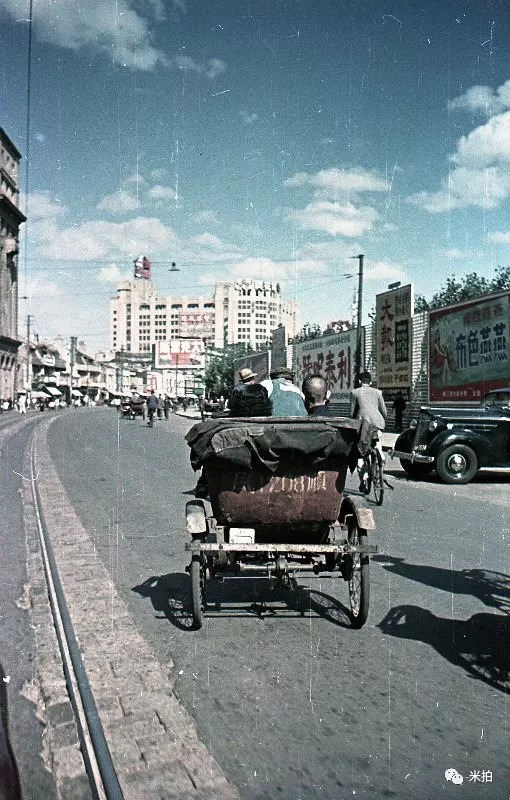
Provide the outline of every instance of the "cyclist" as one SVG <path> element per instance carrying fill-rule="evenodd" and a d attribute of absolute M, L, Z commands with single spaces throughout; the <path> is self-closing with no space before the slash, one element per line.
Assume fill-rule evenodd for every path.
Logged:
<path fill-rule="evenodd" d="M 154 415 L 157 410 L 159 406 L 158 399 L 155 394 L 154 390 L 151 390 L 151 393 L 147 401 L 148 420 L 148 424 L 151 428 L 153 425 Z"/>
<path fill-rule="evenodd" d="M 354 418 L 365 420 L 378 429 L 378 432 L 384 430 L 387 415 L 387 411 L 381 391 L 371 386 L 372 380 L 370 372 L 366 371 L 359 375 L 359 387 L 351 391 L 350 412 L 350 416 Z M 366 475 L 361 471 L 363 466 L 363 459 L 359 459 L 358 464 L 360 472 L 360 491 L 364 493 L 366 488 L 365 483 Z M 384 463 L 385 459 L 381 446 L 379 436 L 375 446 L 380 452 Z"/>

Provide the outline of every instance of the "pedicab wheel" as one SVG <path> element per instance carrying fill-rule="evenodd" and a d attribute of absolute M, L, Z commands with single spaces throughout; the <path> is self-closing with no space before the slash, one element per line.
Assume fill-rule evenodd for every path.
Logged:
<path fill-rule="evenodd" d="M 376 450 L 372 460 L 373 487 L 375 500 L 377 505 L 382 506 L 384 495 L 384 478 L 382 457 L 380 452 Z"/>
<path fill-rule="evenodd" d="M 202 627 L 203 619 L 203 603 L 202 590 L 204 578 L 202 572 L 202 565 L 200 556 L 193 556 L 190 567 L 191 590 L 192 600 L 192 605 L 193 627 L 197 630 Z"/>
<path fill-rule="evenodd" d="M 357 628 L 361 628 L 365 623 L 368 617 L 370 593 L 370 571 L 369 556 L 365 554 L 355 553 L 349 556 L 351 562 L 350 566 L 349 589 L 352 627 Z M 355 525 L 349 530 L 348 539 L 349 544 L 356 546 L 364 546 L 367 542 L 367 532 Z"/>

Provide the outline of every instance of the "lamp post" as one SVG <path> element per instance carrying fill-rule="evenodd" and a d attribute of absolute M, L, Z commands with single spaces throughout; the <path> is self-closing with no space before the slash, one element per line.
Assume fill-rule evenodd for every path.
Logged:
<path fill-rule="evenodd" d="M 364 255 L 360 254 L 356 256 L 351 257 L 359 261 L 358 282 L 357 318 L 357 334 L 355 360 L 355 379 L 357 380 L 362 370 L 362 305 L 363 279 L 363 265 Z"/>

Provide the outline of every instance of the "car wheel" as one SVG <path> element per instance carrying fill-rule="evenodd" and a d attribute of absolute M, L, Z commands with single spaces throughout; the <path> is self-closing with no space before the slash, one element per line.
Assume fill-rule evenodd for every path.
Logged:
<path fill-rule="evenodd" d="M 461 444 L 448 446 L 438 455 L 436 463 L 436 469 L 439 476 L 445 483 L 452 484 L 465 484 L 471 481 L 478 470 L 478 463 L 476 455 L 472 448 Z"/>
<path fill-rule="evenodd" d="M 429 474 L 432 469 L 432 465 L 424 463 L 412 462 L 408 460 L 400 459 L 400 463 L 405 472 L 410 476 L 415 477 L 423 477 Z"/>

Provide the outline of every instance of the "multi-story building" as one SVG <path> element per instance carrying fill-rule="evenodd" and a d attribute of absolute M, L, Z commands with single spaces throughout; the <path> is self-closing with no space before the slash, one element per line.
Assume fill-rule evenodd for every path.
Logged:
<path fill-rule="evenodd" d="M 152 351 L 152 345 L 159 341 L 168 341 L 180 337 L 194 337 L 211 340 L 214 335 L 215 305 L 213 298 L 193 298 L 187 297 L 159 296 L 149 280 L 143 279 L 121 282 L 117 287 L 117 297 L 110 301 L 109 340 L 109 348 L 114 351 L 149 355 Z"/>
<path fill-rule="evenodd" d="M 233 283 L 217 284 L 215 290 L 215 305 L 216 315 L 215 319 L 214 340 L 215 347 L 220 348 L 228 344 L 244 343 L 257 350 L 264 348 L 271 339 L 271 332 L 280 325 L 285 326 L 287 338 L 296 336 L 300 326 L 298 301 L 283 301 L 279 284 L 260 280 L 241 280 Z"/>
<path fill-rule="evenodd" d="M 19 164 L 21 155 L 4 130 L 0 127 L 0 397 L 11 402 L 15 400 L 18 366 L 18 351 L 21 341 L 18 337 L 18 250 L 19 226 L 27 219 L 18 207 L 19 193 Z"/>

